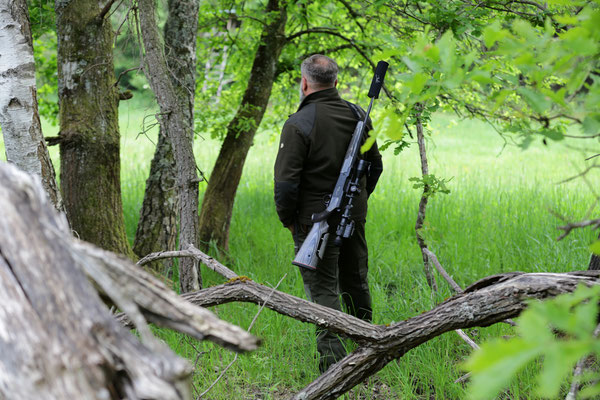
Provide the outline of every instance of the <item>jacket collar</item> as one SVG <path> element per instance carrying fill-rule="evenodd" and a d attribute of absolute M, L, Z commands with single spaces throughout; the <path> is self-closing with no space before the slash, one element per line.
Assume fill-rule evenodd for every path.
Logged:
<path fill-rule="evenodd" d="M 311 93 L 310 95 L 306 96 L 299 106 L 298 111 L 308 104 L 320 102 L 342 100 L 336 87 L 330 88 Z"/>

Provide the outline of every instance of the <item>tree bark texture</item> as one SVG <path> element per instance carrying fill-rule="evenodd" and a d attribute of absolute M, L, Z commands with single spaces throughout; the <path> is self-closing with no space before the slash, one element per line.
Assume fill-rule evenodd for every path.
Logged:
<path fill-rule="evenodd" d="M 592 254 L 590 260 L 588 268 L 590 270 L 600 270 L 600 256 L 596 255 L 597 254 Z M 599 241 L 600 239 L 600 233 L 598 239 Z"/>
<path fill-rule="evenodd" d="M 153 0 L 139 0 L 139 13 L 142 36 L 145 52 L 145 71 L 151 87 L 157 99 L 161 112 L 160 121 L 162 129 L 167 134 L 173 148 L 173 153 L 175 158 L 179 205 L 180 230 L 179 241 L 180 248 L 186 248 L 189 244 L 196 245 L 198 238 L 197 234 L 198 224 L 198 187 L 199 181 L 193 151 L 193 130 L 189 123 L 189 115 L 184 111 L 190 108 L 189 99 L 180 97 L 170 78 L 171 75 L 165 57 L 164 47 L 161 43 L 158 28 L 156 22 L 156 14 Z M 181 291 L 186 292 L 197 290 L 202 286 L 201 279 L 197 265 L 193 259 L 183 259 L 179 265 L 179 272 Z"/>
<path fill-rule="evenodd" d="M 592 285 L 600 283 L 600 271 L 578 271 L 564 274 L 556 273 L 528 273 L 515 272 L 486 277 L 476 282 L 460 293 L 427 312 L 391 325 L 374 325 L 342 312 L 330 309 L 273 289 L 239 276 L 219 262 L 194 248 L 189 248 L 183 251 L 153 254 L 139 261 L 140 264 L 162 257 L 193 257 L 229 280 L 228 283 L 181 296 L 190 302 L 203 307 L 214 306 L 235 301 L 251 302 L 271 309 L 279 313 L 353 339 L 359 347 L 294 396 L 293 400 L 335 399 L 380 370 L 390 361 L 400 358 L 408 351 L 448 331 L 478 326 L 487 326 L 518 315 L 531 299 L 543 299 L 574 290 L 580 284 Z M 125 324 L 130 323 L 128 318 L 122 315 L 118 319 Z"/>
<path fill-rule="evenodd" d="M 146 188 L 133 248 L 134 252 L 140 257 L 159 251 L 175 249 L 177 233 L 176 220 L 177 208 L 176 169 L 172 148 L 168 135 L 161 126 L 156 149 L 150 168 L 150 175 L 146 182 Z M 185 119 L 186 129 L 193 132 L 194 122 L 194 107 L 196 52 L 196 39 L 199 3 L 194 0 L 179 1 L 170 0 L 167 21 L 164 29 L 165 51 L 167 66 L 170 72 L 169 76 L 174 89 L 180 98 L 182 104 L 188 104 L 182 109 Z M 171 268 L 171 259 L 167 259 L 162 262 L 150 264 L 156 270 L 163 270 Z"/>
<path fill-rule="evenodd" d="M 80 238 L 106 249 L 133 257 L 125 233 L 120 180 L 120 138 L 118 122 L 118 107 L 119 95 L 115 83 L 112 49 L 113 43 L 113 33 L 110 21 L 101 16 L 101 3 L 81 0 L 56 0 L 55 5 L 58 42 L 58 84 L 60 131 L 59 136 L 61 168 L 61 188 L 69 221 L 72 228 Z"/>
<path fill-rule="evenodd" d="M 48 196 L 57 209 L 63 211 L 62 200 L 55 177 L 55 171 L 49 156 L 46 144 L 42 133 L 37 101 L 37 91 L 31 29 L 26 0 L 0 0 L 0 120 L 4 141 L 7 160 L 26 172 L 40 177 Z"/>
<path fill-rule="evenodd" d="M 78 266 L 77 257 L 65 250 L 59 237 L 68 237 L 70 232 L 66 221 L 51 210 L 38 187 L 33 185 L 30 176 L 5 166 L 0 169 L 0 207 L 3 211 L 3 217 L 0 221 L 0 351 L 0 399 L 118 399 L 125 398 L 180 399 L 189 398 L 189 379 L 191 370 L 188 365 L 157 342 L 144 344 L 119 326 L 99 298 L 94 289 Z"/>
<path fill-rule="evenodd" d="M 207 339 L 237 351 L 254 350 L 258 341 L 242 329 L 221 321 L 210 312 L 184 300 L 126 258 L 73 238 L 65 218 L 50 206 L 37 180 L 8 164 L 0 164 L 0 208 L 4 211 L 0 223 L 0 355 L 0 398 L 5 399 L 187 399 L 191 398 L 189 382 L 191 367 L 152 336 L 144 317 L 153 322 L 188 334 L 200 340 Z M 126 311 L 137 328 L 141 341 L 124 329 L 102 303 L 88 277 L 122 309 Z"/>
<path fill-rule="evenodd" d="M 146 182 L 144 197 L 134 241 L 133 250 L 138 257 L 143 257 L 148 254 L 163 250 L 174 250 L 176 246 L 177 232 L 177 192 L 176 167 L 171 144 L 161 126 L 159 133 L 155 152 L 151 163 L 149 176 Z M 163 273 L 171 268 L 173 260 L 167 259 L 160 262 L 149 263 L 148 266 L 159 273 Z"/>
<path fill-rule="evenodd" d="M 426 210 L 429 194 L 429 185 L 425 184 L 423 189 L 423 193 L 420 200 L 415 228 L 416 236 L 418 244 L 421 250 L 427 282 L 433 291 L 437 291 L 437 284 L 430 265 L 428 256 L 425 250 L 427 249 L 427 245 L 420 231 L 423 227 L 426 214 Z M 424 138 L 423 126 L 421 118 L 421 113 L 424 105 L 418 104 L 415 106 L 417 109 L 416 126 L 418 143 L 420 155 L 422 177 L 424 178 L 429 174 L 425 143 Z"/>
<path fill-rule="evenodd" d="M 235 196 L 241 177 L 246 158 L 267 106 L 276 74 L 276 69 L 279 56 L 286 41 L 285 28 L 287 17 L 285 2 L 281 0 L 269 0 L 266 8 L 267 22 L 260 38 L 259 44 L 252 67 L 248 84 L 239 109 L 227 128 L 227 133 L 214 167 L 205 193 L 200 214 L 199 241 L 204 249 L 208 248 L 209 242 L 214 241 L 219 248 L 228 249 L 228 236 Z"/>

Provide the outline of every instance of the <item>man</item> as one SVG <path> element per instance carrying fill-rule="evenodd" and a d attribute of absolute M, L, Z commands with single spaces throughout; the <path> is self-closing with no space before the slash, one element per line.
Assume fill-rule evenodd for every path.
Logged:
<path fill-rule="evenodd" d="M 336 87 L 338 68 L 334 60 L 328 57 L 316 54 L 303 61 L 301 68 L 302 75 L 300 90 L 301 103 L 297 112 L 286 121 L 281 134 L 280 145 L 275 165 L 275 203 L 280 220 L 292 233 L 296 253 L 301 246 L 312 224 L 311 215 L 324 210 L 337 180 L 346 151 L 357 123 L 365 115 L 364 111 L 341 99 Z M 355 222 L 355 232 L 349 239 L 345 239 L 341 247 L 334 247 L 335 230 L 340 219 L 339 213 L 330 216 L 330 238 L 326 250 L 315 271 L 300 267 L 307 297 L 311 301 L 341 311 L 340 294 L 347 312 L 370 323 L 372 316 L 371 299 L 367 280 L 368 264 L 368 254 L 365 236 L 365 225 L 367 209 L 367 198 L 374 189 L 382 169 L 381 157 L 375 143 L 362 157 L 371 163 L 369 172 L 360 182 L 361 194 L 353 200 L 352 218 Z M 319 367 L 322 372 L 347 354 L 338 336 L 322 330 L 317 330 L 317 347 L 320 354 Z M 366 128 L 372 129 L 370 122 Z"/>

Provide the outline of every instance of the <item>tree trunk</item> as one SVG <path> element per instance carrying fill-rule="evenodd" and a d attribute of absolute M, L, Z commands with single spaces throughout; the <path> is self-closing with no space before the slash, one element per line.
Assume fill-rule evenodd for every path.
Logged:
<path fill-rule="evenodd" d="M 139 13 L 142 36 L 145 52 L 145 72 L 151 87 L 155 94 L 161 111 L 160 121 L 162 129 L 167 135 L 172 145 L 175 159 L 179 204 L 180 229 L 179 240 L 180 248 L 185 248 L 189 245 L 195 245 L 197 241 L 198 207 L 198 179 L 192 145 L 193 141 L 193 127 L 189 125 L 189 117 L 190 113 L 185 111 L 190 109 L 189 97 L 181 97 L 169 78 L 171 74 L 164 56 L 164 47 L 161 43 L 156 20 L 154 0 L 139 0 Z M 201 279 L 196 263 L 190 259 L 180 261 L 180 285 L 182 292 L 197 290 L 202 286 Z M 180 13 L 186 10 L 182 7 Z"/>
<path fill-rule="evenodd" d="M 167 133 L 163 132 L 161 126 L 155 154 L 151 164 L 149 177 L 146 183 L 146 189 L 134 244 L 134 252 L 140 257 L 162 250 L 174 250 L 176 239 L 176 204 L 177 200 L 175 187 L 176 181 L 175 162 L 170 141 Z M 196 38 L 198 14 L 198 2 L 194 0 L 179 1 L 170 0 L 168 17 L 165 27 L 165 53 L 167 65 L 171 73 L 169 77 L 174 88 L 182 103 L 189 105 L 182 109 L 185 117 L 186 130 L 193 131 L 194 121 L 195 68 L 196 60 Z M 170 260 L 165 260 L 162 268 L 159 263 L 150 264 L 154 269 L 165 269 L 171 266 Z"/>
<path fill-rule="evenodd" d="M 200 216 L 199 238 L 202 246 L 206 249 L 211 241 L 215 242 L 217 246 L 223 249 L 227 249 L 230 223 L 235 196 L 240 180 L 246 157 L 253 141 L 254 136 L 266 109 L 275 77 L 278 58 L 285 43 L 285 27 L 287 19 L 287 14 L 284 2 L 279 0 L 269 0 L 265 12 L 270 18 L 261 35 L 260 44 L 256 53 L 247 87 L 240 106 L 235 116 L 228 126 L 227 134 L 217 159 L 205 193 Z"/>
<path fill-rule="evenodd" d="M 588 270 L 600 270 L 600 256 L 596 255 L 597 254 L 592 254 L 590 260 L 588 268 Z M 600 233 L 598 239 L 599 241 L 600 239 Z"/>
<path fill-rule="evenodd" d="M 4 139 L 7 160 L 16 165 L 24 171 L 37 176 L 41 178 L 44 188 L 55 207 L 59 210 L 64 211 L 60 194 L 56 181 L 54 168 L 49 156 L 42 132 L 38 110 L 35 70 L 32 41 L 27 3 L 25 0 L 0 0 L 0 53 L 2 61 L 0 65 L 0 122 Z"/>
<path fill-rule="evenodd" d="M 0 219 L 0 325 L 2 334 L 0 340 L 0 399 L 37 399 L 191 399 L 189 380 L 192 368 L 152 335 L 144 317 L 156 324 L 178 330 L 200 340 L 207 339 L 238 352 L 256 349 L 258 340 L 240 328 L 220 320 L 210 311 L 190 304 L 127 259 L 73 238 L 65 218 L 50 207 L 41 187 L 33 178 L 10 165 L 0 163 L 0 208 L 3 213 Z M 88 277 L 109 296 L 134 322 L 141 340 L 127 332 L 101 302 Z"/>
<path fill-rule="evenodd" d="M 435 292 L 437 291 L 437 284 L 430 265 L 428 256 L 425 250 L 427 249 L 427 245 L 420 231 L 423 227 L 426 214 L 426 210 L 429 194 L 429 185 L 425 184 L 423 189 L 423 193 L 420 200 L 419 205 L 418 214 L 415 226 L 415 229 L 417 241 L 422 253 L 422 257 L 427 281 L 431 289 Z M 417 137 L 421 162 L 421 170 L 423 179 L 429 174 L 424 137 L 423 126 L 421 118 L 421 114 L 424 106 L 417 103 L 415 107 L 417 111 L 416 122 Z"/>
<path fill-rule="evenodd" d="M 81 0 L 57 0 L 55 4 L 58 42 L 58 83 L 60 130 L 61 187 L 68 218 L 72 228 L 79 237 L 103 248 L 134 257 L 125 234 L 120 181 L 120 138 L 118 122 L 118 105 L 119 97 L 115 82 L 112 51 L 113 35 L 111 24 L 101 13 L 101 3 Z"/>
<path fill-rule="evenodd" d="M 142 257 L 151 253 L 163 250 L 175 250 L 177 234 L 176 218 L 177 198 L 175 168 L 175 162 L 171 144 L 161 126 L 154 156 L 151 163 L 150 174 L 146 182 L 145 192 L 134 242 L 133 251 L 137 256 Z M 161 262 L 153 262 L 147 266 L 158 272 L 163 273 L 172 266 L 171 260 L 165 260 Z"/>

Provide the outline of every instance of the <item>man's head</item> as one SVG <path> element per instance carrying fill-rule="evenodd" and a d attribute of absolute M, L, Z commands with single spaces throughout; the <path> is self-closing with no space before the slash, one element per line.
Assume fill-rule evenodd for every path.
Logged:
<path fill-rule="evenodd" d="M 334 60 L 326 56 L 318 54 L 315 54 L 304 60 L 301 65 L 301 72 L 302 76 L 300 89 L 301 99 L 306 96 L 314 92 L 330 88 L 336 87 L 337 83 L 338 66 Z"/>

